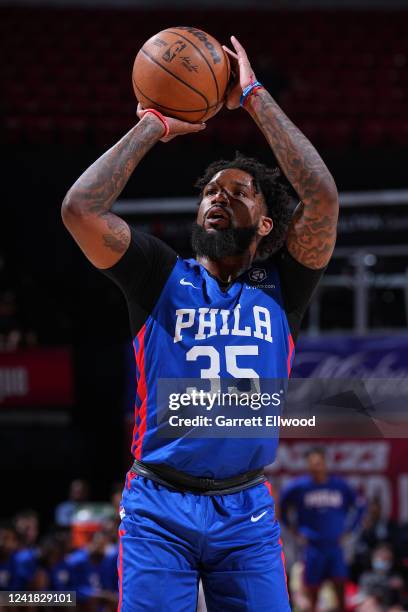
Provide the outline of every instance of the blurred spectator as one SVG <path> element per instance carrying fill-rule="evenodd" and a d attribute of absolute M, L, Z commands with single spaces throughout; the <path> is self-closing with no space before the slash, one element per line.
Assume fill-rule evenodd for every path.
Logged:
<path fill-rule="evenodd" d="M 39 520 L 38 513 L 30 508 L 26 510 L 22 511 L 15 515 L 14 520 L 15 527 L 17 532 L 21 548 L 33 549 L 36 545 L 39 533 Z"/>
<path fill-rule="evenodd" d="M 100 606 L 104 606 L 104 610 L 114 610 L 117 605 L 118 578 L 117 573 L 117 547 L 112 547 L 106 531 L 100 531 L 95 533 L 90 544 L 71 553 L 67 558 L 67 563 L 71 578 L 71 584 L 77 595 L 77 601 L 82 608 L 88 610 L 100 610 Z"/>
<path fill-rule="evenodd" d="M 39 590 L 69 590 L 71 585 L 71 578 L 68 564 L 66 558 L 69 551 L 69 532 L 63 531 L 58 531 L 47 535 L 43 540 L 40 547 L 40 562 L 41 568 L 37 576 L 37 581 L 36 588 Z"/>
<path fill-rule="evenodd" d="M 371 562 L 372 567 L 371 571 L 364 572 L 359 579 L 359 587 L 360 593 L 364 596 L 373 598 L 384 608 L 388 610 L 390 606 L 401 605 L 404 603 L 404 583 L 402 578 L 394 569 L 394 557 L 393 552 L 390 546 L 386 544 L 379 544 L 372 553 Z"/>
<path fill-rule="evenodd" d="M 343 537 L 357 528 L 361 521 L 365 506 L 347 482 L 340 478 L 328 474 L 324 450 L 320 448 L 312 448 L 307 455 L 309 475 L 294 479 L 283 489 L 280 500 L 280 504 L 282 523 L 290 528 L 304 548 L 304 586 L 312 607 L 315 611 L 320 588 L 324 581 L 331 580 L 335 588 L 340 609 L 344 609 L 344 583 L 348 573 L 341 545 Z M 290 510 L 296 514 L 290 519 Z"/>
<path fill-rule="evenodd" d="M 14 518 L 14 523 L 18 539 L 19 549 L 15 554 L 16 570 L 16 579 L 20 589 L 26 589 L 33 588 L 38 568 L 38 557 L 37 542 L 39 534 L 39 520 L 38 513 L 31 509 L 20 511 Z"/>
<path fill-rule="evenodd" d="M 34 581 L 38 567 L 36 550 L 27 548 L 19 549 L 19 538 L 16 528 L 11 524 L 5 523 L 0 528 L 0 590 L 27 590 L 35 587 Z"/>
<path fill-rule="evenodd" d="M 122 498 L 123 487 L 123 483 L 119 482 L 115 482 L 112 488 L 111 500 L 115 513 L 115 515 L 119 517 L 120 506 Z"/>
<path fill-rule="evenodd" d="M 118 554 L 118 528 L 120 521 L 120 517 L 117 519 L 106 520 L 104 526 L 103 530 L 107 538 L 107 551 L 110 550 Z"/>
<path fill-rule="evenodd" d="M 394 521 L 383 517 L 380 497 L 375 497 L 369 502 L 366 515 L 364 517 L 362 524 L 362 529 L 356 542 L 354 560 L 352 568 L 353 575 L 359 576 L 362 572 L 370 568 L 371 562 L 371 554 L 373 549 L 382 543 L 388 543 L 393 546 L 398 543 L 398 527 Z"/>
<path fill-rule="evenodd" d="M 4 523 L 0 525 L 0 590 L 11 590 L 16 588 L 15 582 L 16 574 L 15 556 L 18 546 L 17 532 L 11 523 Z"/>
<path fill-rule="evenodd" d="M 369 548 L 374 548 L 378 544 L 386 541 L 390 542 L 394 540 L 396 535 L 396 526 L 395 522 L 382 516 L 381 498 L 375 497 L 369 503 L 366 516 L 365 516 L 362 524 L 363 528 L 361 534 L 360 540 L 366 542 Z"/>
<path fill-rule="evenodd" d="M 73 515 L 77 509 L 79 504 L 86 502 L 89 498 L 89 485 L 85 480 L 77 479 L 71 482 L 69 492 L 68 500 L 59 504 L 56 508 L 55 513 L 55 521 L 58 526 L 67 527 L 71 525 Z"/>

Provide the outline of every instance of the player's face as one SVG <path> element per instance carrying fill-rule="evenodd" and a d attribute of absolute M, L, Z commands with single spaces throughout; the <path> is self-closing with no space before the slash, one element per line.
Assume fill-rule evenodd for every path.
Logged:
<path fill-rule="evenodd" d="M 13 553 L 17 548 L 17 539 L 15 534 L 12 530 L 8 529 L 0 529 L 0 554 L 3 555 L 3 554 L 7 555 Z"/>
<path fill-rule="evenodd" d="M 226 169 L 216 174 L 204 188 L 203 195 L 199 208 L 197 219 L 197 223 L 203 227 L 208 233 L 233 228 L 247 228 L 257 226 L 259 235 L 266 235 L 272 228 L 272 221 L 267 218 L 266 209 L 262 194 L 256 192 L 253 177 L 245 171 L 238 169 Z M 264 219 L 268 219 L 265 226 Z"/>
<path fill-rule="evenodd" d="M 320 478 L 325 476 L 327 471 L 325 458 L 319 453 L 311 453 L 308 458 L 308 465 L 310 473 L 316 478 Z"/>

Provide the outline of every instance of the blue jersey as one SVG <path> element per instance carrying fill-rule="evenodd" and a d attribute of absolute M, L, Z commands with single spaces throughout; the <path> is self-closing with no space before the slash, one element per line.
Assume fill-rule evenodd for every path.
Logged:
<path fill-rule="evenodd" d="M 288 525 L 288 511 L 291 506 L 296 512 L 296 520 L 298 531 L 306 537 L 310 543 L 318 543 L 335 544 L 346 531 L 353 530 L 360 523 L 365 507 L 364 503 L 359 499 L 351 486 L 344 479 L 330 475 L 324 483 L 316 483 L 311 476 L 303 476 L 292 481 L 283 489 L 280 500 L 282 521 Z"/>
<path fill-rule="evenodd" d="M 213 478 L 226 478 L 251 470 L 259 469 L 274 461 L 278 439 L 277 431 L 271 431 L 269 436 L 244 438 L 195 436 L 194 428 L 178 437 L 164 437 L 159 416 L 158 391 L 162 380 L 198 379 L 205 384 L 216 381 L 228 384 L 228 380 L 250 380 L 266 381 L 288 379 L 294 353 L 294 344 L 288 319 L 288 311 L 294 312 L 301 317 L 322 271 L 311 271 L 291 259 L 289 263 L 303 278 L 286 275 L 284 279 L 286 295 L 293 282 L 297 293 L 292 302 L 283 298 L 282 275 L 275 258 L 252 266 L 226 287 L 194 259 L 181 259 L 160 241 L 133 230 L 131 245 L 120 261 L 112 269 L 103 271 L 121 286 L 127 298 L 134 340 L 137 387 L 132 452 L 135 458 L 148 464 L 163 464 L 192 475 Z"/>
<path fill-rule="evenodd" d="M 16 574 L 15 555 L 11 554 L 6 560 L 0 562 L 0 590 L 12 590 L 17 588 L 16 578 Z"/>
<path fill-rule="evenodd" d="M 225 478 L 248 470 L 260 468 L 274 460 L 277 442 L 276 431 L 269 439 L 197 438 L 186 436 L 168 440 L 160 437 L 157 425 L 157 384 L 159 379 L 216 379 L 247 378 L 272 379 L 288 377 L 288 364 L 292 358 L 290 332 L 280 293 L 279 275 L 273 266 L 251 269 L 233 283 L 227 291 L 222 291 L 217 281 L 197 261 L 179 259 L 172 272 L 153 311 L 134 341 L 137 367 L 138 393 L 137 417 L 140 422 L 134 433 L 133 451 L 136 458 L 150 463 L 164 463 L 178 470 L 198 476 Z M 251 273 L 265 275 L 261 283 L 251 280 Z M 255 287 L 260 284 L 265 285 L 261 291 Z"/>
<path fill-rule="evenodd" d="M 69 590 L 71 583 L 71 579 L 70 568 L 68 563 L 66 559 L 62 559 L 62 560 L 56 563 L 47 569 L 48 579 L 48 586 L 49 590 L 61 591 L 65 590 Z"/>
<path fill-rule="evenodd" d="M 106 590 L 113 591 L 117 590 L 117 550 L 107 552 L 97 563 L 93 562 L 87 549 L 83 548 L 75 551 L 67 557 L 66 562 L 70 576 L 70 584 L 77 594 L 79 600 L 84 601 L 95 595 L 101 590 Z"/>
<path fill-rule="evenodd" d="M 22 549 L 10 555 L 7 560 L 0 562 L 0 590 L 25 590 L 29 587 L 38 567 L 38 557 L 36 549 Z"/>

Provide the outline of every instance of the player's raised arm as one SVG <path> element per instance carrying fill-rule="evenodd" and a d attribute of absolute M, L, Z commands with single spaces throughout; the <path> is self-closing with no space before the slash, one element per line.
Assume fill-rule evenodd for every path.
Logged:
<path fill-rule="evenodd" d="M 67 193 L 62 204 L 62 217 L 65 225 L 89 260 L 97 267 L 102 269 L 111 267 L 120 259 L 129 246 L 130 240 L 130 229 L 126 222 L 111 211 L 113 204 L 124 188 L 130 176 L 146 153 L 161 139 L 166 142 L 178 135 L 200 131 L 206 126 L 202 124 L 191 124 L 167 117 L 161 118 L 151 112 L 144 111 L 139 108 L 138 114 L 141 119 L 139 123 L 126 134 L 123 138 L 96 161 L 85 171 Z"/>
<path fill-rule="evenodd" d="M 338 195 L 334 179 L 316 150 L 310 142 L 290 120 L 266 90 L 262 87 L 249 87 L 257 82 L 244 49 L 235 37 L 230 37 L 236 53 L 224 47 L 229 54 L 239 71 L 238 81 L 228 96 L 227 105 L 230 109 L 239 108 L 242 92 L 249 91 L 243 102 L 244 107 L 255 121 L 265 136 L 283 172 L 298 194 L 300 201 L 289 228 L 286 242 L 288 250 L 295 259 L 306 266 L 315 269 L 323 268 L 328 262 L 335 246 L 338 211 Z"/>

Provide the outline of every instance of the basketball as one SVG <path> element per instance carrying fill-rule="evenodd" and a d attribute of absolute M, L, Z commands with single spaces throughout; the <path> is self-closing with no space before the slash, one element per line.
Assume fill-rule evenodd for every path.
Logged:
<path fill-rule="evenodd" d="M 153 108 L 165 115 L 193 123 L 207 120 L 213 116 L 221 109 L 230 76 L 230 63 L 227 55 L 218 41 L 204 31 L 189 26 L 178 26 L 161 31 L 146 41 L 138 53 L 133 66 L 132 79 L 135 95 L 143 108 Z"/>

